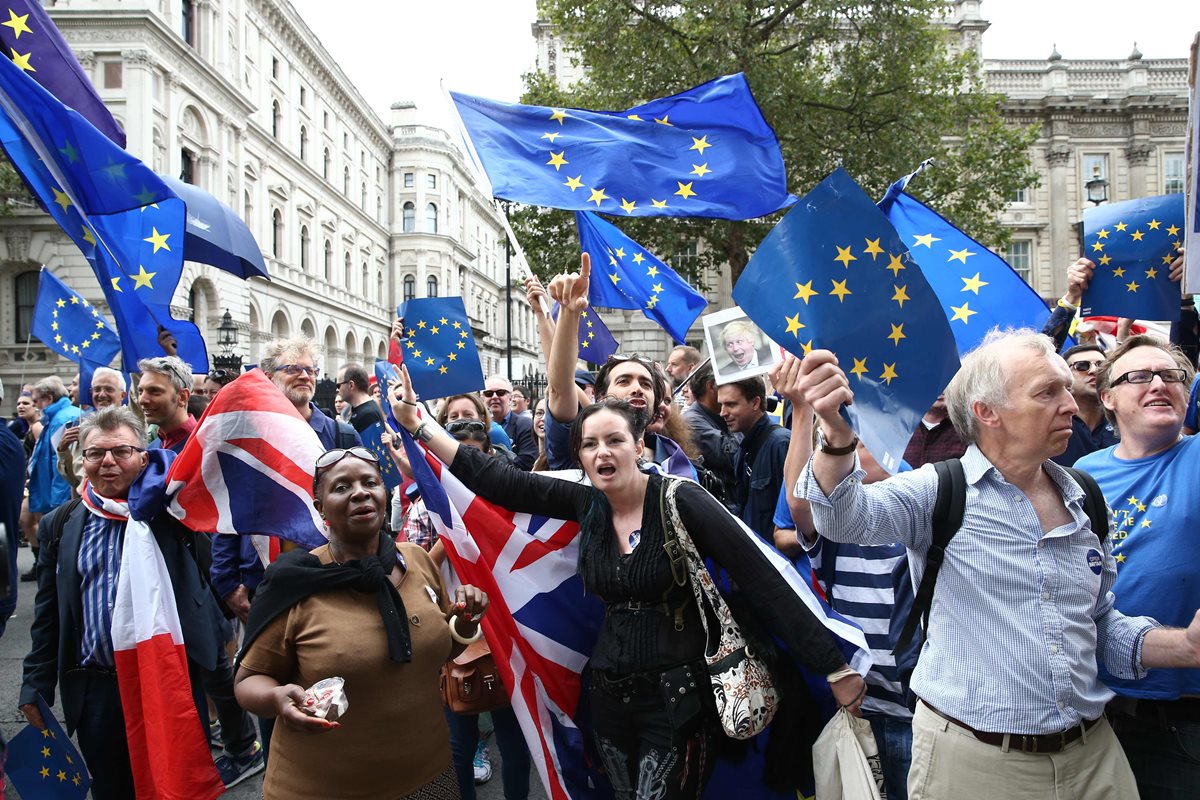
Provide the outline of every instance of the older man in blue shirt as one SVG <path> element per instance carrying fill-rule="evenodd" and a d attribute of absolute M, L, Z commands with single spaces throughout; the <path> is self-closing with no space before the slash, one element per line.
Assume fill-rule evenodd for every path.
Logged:
<path fill-rule="evenodd" d="M 1047 337 L 1027 331 L 991 334 L 964 362 L 945 393 L 951 420 L 969 448 L 962 459 L 967 483 L 964 522 L 946 552 L 930 614 L 928 634 L 911 686 L 920 699 L 914 719 L 909 798 L 1003 797 L 1007 800 L 1137 797 L 1137 788 L 1127 760 L 1102 712 L 1113 694 L 1099 679 L 1098 662 L 1114 677 L 1140 679 L 1149 668 L 1200 666 L 1200 613 L 1186 630 L 1167 630 L 1148 617 L 1127 617 L 1116 610 L 1111 589 L 1117 575 L 1111 537 L 1097 537 L 1082 506 L 1083 490 L 1049 458 L 1065 449 L 1076 409 L 1069 372 Z M 829 539 L 867 544 L 904 543 L 913 563 L 914 581 L 919 581 L 932 535 L 931 516 L 937 489 L 937 474 L 929 467 L 865 487 L 853 447 L 856 437 L 837 409 L 854 398 L 846 377 L 829 351 L 813 351 L 802 361 L 798 386 L 822 422 L 823 440 L 798 482 L 797 493 L 811 502 L 817 528 Z"/>

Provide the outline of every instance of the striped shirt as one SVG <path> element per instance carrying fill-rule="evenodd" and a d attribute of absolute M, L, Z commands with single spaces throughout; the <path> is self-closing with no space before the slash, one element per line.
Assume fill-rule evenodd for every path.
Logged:
<path fill-rule="evenodd" d="M 115 601 L 126 521 L 108 519 L 95 514 L 88 514 L 84 524 L 77 565 L 81 583 L 82 615 L 82 633 L 80 651 L 80 663 L 85 666 L 113 668 L 115 663 L 111 634 L 113 605 Z"/>
<path fill-rule="evenodd" d="M 863 628 L 874 663 L 866 676 L 867 695 L 862 704 L 863 712 L 910 720 L 912 713 L 906 705 L 904 690 L 896 665 L 890 633 L 891 618 L 895 609 L 896 594 L 893 587 L 893 572 L 898 562 L 905 557 L 905 546 L 898 544 L 865 546 L 827 541 L 820 536 L 810 545 L 800 536 L 800 541 L 810 560 L 813 574 L 820 578 L 831 607 Z M 899 610 L 900 615 L 906 618 L 910 604 Z"/>
<path fill-rule="evenodd" d="M 1145 676 L 1140 654 L 1144 634 L 1157 624 L 1147 617 L 1126 617 L 1115 609 L 1111 588 L 1117 575 L 1109 536 L 1101 545 L 1082 507 L 1083 492 L 1062 468 L 1048 461 L 1042 466 L 1063 495 L 1071 521 L 1044 534 L 1034 508 L 1022 492 L 1006 480 L 976 446 L 969 447 L 962 460 L 968 487 L 963 527 L 949 545 L 933 599 L 928 633 L 911 685 L 917 695 L 936 708 L 978 730 L 1029 735 L 1059 732 L 1100 716 L 1113 694 L 1097 677 L 1099 659 L 1114 676 L 1131 679 Z M 814 478 L 811 458 L 798 483 L 796 493 L 811 502 L 817 528 L 829 539 L 864 544 L 903 543 L 908 548 L 914 584 L 919 584 L 931 538 L 931 512 L 936 497 L 937 477 L 932 465 L 863 487 L 863 473 L 855 456 L 854 471 L 827 497 Z"/>

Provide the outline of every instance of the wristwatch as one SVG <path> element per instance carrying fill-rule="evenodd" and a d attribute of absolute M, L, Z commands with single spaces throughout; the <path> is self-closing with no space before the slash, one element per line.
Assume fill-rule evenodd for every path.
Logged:
<path fill-rule="evenodd" d="M 843 456 L 848 455 L 854 452 L 859 442 L 859 438 L 856 434 L 847 445 L 839 447 L 835 447 L 828 444 L 826 440 L 823 431 L 819 438 L 819 450 L 826 454 L 836 456 Z"/>

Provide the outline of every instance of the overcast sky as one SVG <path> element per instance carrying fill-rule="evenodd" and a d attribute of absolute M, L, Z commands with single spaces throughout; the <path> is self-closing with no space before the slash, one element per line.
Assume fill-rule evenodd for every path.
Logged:
<path fill-rule="evenodd" d="M 517 100 L 522 90 L 521 75 L 533 68 L 536 54 L 530 25 L 536 19 L 535 0 L 342 0 L 338 5 L 348 13 L 330 13 L 330 0 L 290 0 L 376 112 L 387 122 L 392 102 L 412 99 L 431 124 L 448 124 L 440 81 L 449 89 L 504 100 Z M 983 38 L 985 58 L 1046 58 L 1055 45 L 1066 59 L 1111 59 L 1127 57 L 1135 42 L 1146 58 L 1186 58 L 1193 35 L 1200 29 L 1200 6 L 1193 0 L 1142 0 L 1124 4 L 1113 0 L 983 0 L 981 15 L 992 23 Z"/>

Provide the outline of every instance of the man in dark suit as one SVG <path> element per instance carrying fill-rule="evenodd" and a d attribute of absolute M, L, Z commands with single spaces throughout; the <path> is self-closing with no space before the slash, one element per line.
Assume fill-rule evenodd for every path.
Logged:
<path fill-rule="evenodd" d="M 0 522 L 4 529 L 1 534 L 5 539 L 5 547 L 0 547 L 7 561 L 7 581 L 0 580 L 0 584 L 7 584 L 7 591 L 0 590 L 0 637 L 4 632 L 7 621 L 16 609 L 18 586 L 17 551 L 20 534 L 19 521 L 25 475 L 25 453 L 21 442 L 8 427 L 5 420 L 0 419 Z M 0 383 L 0 402 L 4 401 L 3 385 Z"/>
<path fill-rule="evenodd" d="M 512 449 L 516 456 L 517 466 L 526 471 L 530 470 L 538 455 L 538 446 L 534 436 L 532 419 L 513 412 L 511 407 L 512 383 L 505 378 L 497 375 L 487 379 L 482 393 L 484 402 L 493 420 L 503 428 L 512 441 Z"/>
<path fill-rule="evenodd" d="M 96 412 L 81 423 L 80 439 L 84 473 L 83 499 L 67 502 L 45 516 L 39 526 L 38 588 L 32 630 L 32 648 L 25 660 L 19 705 L 27 720 L 36 727 L 45 727 L 36 705 L 37 694 L 52 704 L 56 685 L 60 686 L 67 731 L 75 733 L 93 779 L 93 796 L 99 800 L 135 797 L 111 634 L 112 612 L 126 521 L 112 512 L 113 502 L 124 503 L 130 486 L 147 463 L 145 428 L 129 408 L 114 406 Z M 225 621 L 194 557 L 195 535 L 164 513 L 150 524 L 171 579 L 195 694 L 200 674 L 215 670 L 222 661 Z"/>

